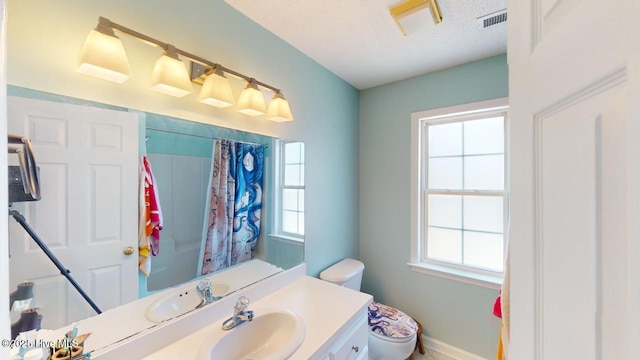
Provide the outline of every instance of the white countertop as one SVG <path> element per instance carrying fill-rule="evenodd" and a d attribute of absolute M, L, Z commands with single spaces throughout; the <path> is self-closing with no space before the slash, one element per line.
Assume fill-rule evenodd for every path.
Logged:
<path fill-rule="evenodd" d="M 101 314 L 87 318 L 55 330 L 43 329 L 38 332 L 38 339 L 53 341 L 63 338 L 65 333 L 72 329 L 74 325 L 78 324 L 78 334 L 91 333 L 85 344 L 85 352 L 106 348 L 122 340 L 136 335 L 160 325 L 147 319 L 145 315 L 146 310 L 153 302 L 169 293 L 181 291 L 188 289 L 194 289 L 200 278 L 150 295 L 132 302 L 105 311 Z M 283 270 L 260 259 L 254 259 L 225 270 L 205 277 L 213 282 L 228 284 L 232 292 L 250 285 L 279 273 Z M 12 353 L 16 354 L 19 349 L 15 349 Z"/>
<path fill-rule="evenodd" d="M 334 335 L 346 325 L 353 317 L 366 315 L 366 308 L 372 299 L 370 295 L 342 287 L 314 278 L 306 276 L 250 304 L 249 309 L 254 311 L 258 316 L 260 309 L 273 308 L 279 308 L 286 309 L 295 313 L 304 320 L 306 332 L 304 341 L 290 359 L 295 360 L 305 360 L 310 359 L 325 349 L 328 343 L 335 340 Z M 145 360 L 182 359 L 194 359 L 203 341 L 213 334 L 213 329 L 220 327 L 222 322 L 232 314 L 233 310 L 230 306 L 227 314 L 221 318 L 216 319 L 209 325 L 196 331 L 185 337 L 164 347 L 160 344 L 153 344 L 159 350 L 144 358 Z M 239 326 L 246 326 L 251 324 L 246 323 Z"/>

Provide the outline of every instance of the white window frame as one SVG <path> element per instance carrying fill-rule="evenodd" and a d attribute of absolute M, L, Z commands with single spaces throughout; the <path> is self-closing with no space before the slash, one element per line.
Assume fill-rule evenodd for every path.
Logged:
<path fill-rule="evenodd" d="M 301 141 L 276 139 L 275 143 L 274 160 L 274 179 L 275 177 L 273 192 L 274 190 L 273 213 L 273 232 L 269 236 L 273 237 L 285 242 L 298 243 L 304 242 L 304 235 L 293 233 L 283 231 L 282 226 L 282 203 L 283 205 L 282 195 L 284 187 L 305 190 L 305 186 L 286 187 L 284 184 L 284 148 L 287 143 L 302 143 Z M 303 158 L 302 161 L 302 165 L 307 160 Z"/>
<path fill-rule="evenodd" d="M 465 266 L 435 261 L 427 259 L 424 239 L 426 228 L 426 212 L 425 206 L 426 173 L 423 169 L 426 142 L 424 138 L 425 134 L 425 123 L 442 123 L 468 120 L 493 114 L 508 112 L 508 97 L 491 100 L 413 113 L 411 117 L 411 246 L 410 259 L 408 263 L 412 271 L 433 275 L 494 289 L 499 289 L 502 283 L 503 273 L 483 270 Z M 508 158 L 508 113 L 505 119 L 505 147 L 504 158 L 505 186 L 503 196 L 504 204 L 504 234 L 505 256 L 508 231 L 508 187 L 509 181 Z"/>

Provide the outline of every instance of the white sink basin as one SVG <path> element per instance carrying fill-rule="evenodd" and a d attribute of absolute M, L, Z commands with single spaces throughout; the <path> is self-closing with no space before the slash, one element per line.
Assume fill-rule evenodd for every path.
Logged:
<path fill-rule="evenodd" d="M 303 342 L 306 331 L 303 320 L 291 311 L 278 309 L 256 309 L 254 319 L 243 323 L 228 331 L 224 331 L 219 328 L 215 328 L 215 335 L 203 343 L 198 354 L 198 359 L 203 360 L 225 359 L 244 360 L 284 360 L 291 356 Z"/>
<path fill-rule="evenodd" d="M 148 307 L 145 315 L 148 320 L 155 322 L 161 322 L 181 315 L 195 309 L 199 305 L 201 301 L 195 288 L 172 292 L 168 290 L 170 293 L 158 299 Z M 229 286 L 225 284 L 217 283 L 211 285 L 213 295 L 217 297 L 223 296 L 229 292 Z"/>

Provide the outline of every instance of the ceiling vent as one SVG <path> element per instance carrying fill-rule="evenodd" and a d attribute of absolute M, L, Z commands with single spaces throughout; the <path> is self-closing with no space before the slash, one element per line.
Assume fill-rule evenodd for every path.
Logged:
<path fill-rule="evenodd" d="M 508 21 L 507 20 L 507 11 L 508 10 L 504 9 L 478 18 L 478 26 L 482 29 Z"/>

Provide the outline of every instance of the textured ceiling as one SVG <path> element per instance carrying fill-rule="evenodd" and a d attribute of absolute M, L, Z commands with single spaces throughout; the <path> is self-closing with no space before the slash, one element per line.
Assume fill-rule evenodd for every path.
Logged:
<path fill-rule="evenodd" d="M 478 25 L 477 18 L 506 8 L 506 0 L 438 0 L 444 21 L 436 26 L 429 10 L 421 11 L 403 19 L 408 35 L 404 36 L 389 13 L 389 8 L 403 1 L 393 0 L 224 0 L 230 5 L 360 90 L 376 86 L 495 55 L 506 53 L 506 22 L 482 29 Z"/>

